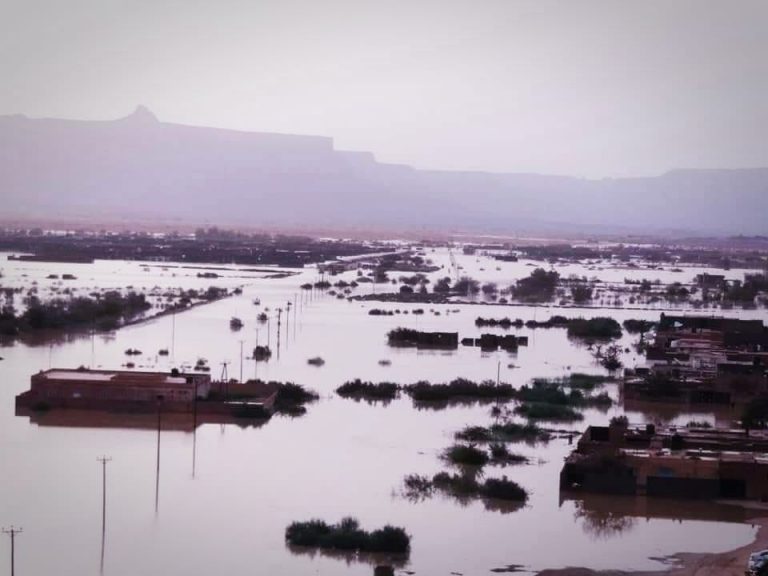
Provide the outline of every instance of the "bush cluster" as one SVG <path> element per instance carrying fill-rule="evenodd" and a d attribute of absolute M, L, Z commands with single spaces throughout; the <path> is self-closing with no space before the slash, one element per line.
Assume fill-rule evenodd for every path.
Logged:
<path fill-rule="evenodd" d="M 365 382 L 358 378 L 352 381 L 348 381 L 336 389 L 336 393 L 343 398 L 349 398 L 357 400 L 363 399 L 373 401 L 379 400 L 383 401 L 396 399 L 400 388 L 396 383 L 386 382 L 375 383 L 371 382 Z"/>
<path fill-rule="evenodd" d="M 361 529 L 359 523 L 356 519 L 348 517 L 343 519 L 337 524 L 328 524 L 321 520 L 311 520 L 307 522 L 295 522 L 288 526 L 285 535 L 286 541 L 291 545 L 317 548 L 377 553 L 390 553 L 403 554 L 409 552 L 410 546 L 410 537 L 404 529 L 399 527 L 388 526 L 369 532 Z"/>

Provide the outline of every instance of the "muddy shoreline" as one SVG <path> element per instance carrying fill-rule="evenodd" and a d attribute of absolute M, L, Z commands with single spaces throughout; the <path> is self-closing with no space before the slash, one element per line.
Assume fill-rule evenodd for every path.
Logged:
<path fill-rule="evenodd" d="M 669 562 L 669 568 L 660 570 L 647 571 L 601 570 L 573 567 L 558 569 L 549 569 L 538 572 L 536 576 L 744 576 L 746 566 L 749 555 L 754 552 L 768 548 L 768 510 L 761 509 L 758 517 L 749 520 L 748 523 L 758 527 L 755 539 L 745 546 L 726 552 L 713 554 L 703 553 L 678 553 L 662 559 Z"/>

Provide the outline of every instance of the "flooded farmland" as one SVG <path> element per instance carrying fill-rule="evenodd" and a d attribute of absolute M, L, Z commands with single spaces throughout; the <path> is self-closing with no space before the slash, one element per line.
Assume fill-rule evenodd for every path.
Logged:
<path fill-rule="evenodd" d="M 9 343 L 0 349 L 0 462 L 0 518 L 25 526 L 16 546 L 18 574 L 107 575 L 216 573 L 227 574 L 371 574 L 377 559 L 299 551 L 285 546 L 284 529 L 293 521 L 319 517 L 333 522 L 352 515 L 368 528 L 389 524 L 404 527 L 412 537 L 411 552 L 398 569 L 416 574 L 485 574 L 514 565 L 527 575 L 548 568 L 580 566 L 598 569 L 662 569 L 664 557 L 679 552 L 719 552 L 747 544 L 756 532 L 739 509 L 706 503 L 652 502 L 643 498 L 595 497 L 572 499 L 559 494 L 559 471 L 572 447 L 565 433 L 544 444 L 514 446 L 530 463 L 485 471 L 486 476 L 507 475 L 529 491 L 531 497 L 521 509 L 438 496 L 416 502 L 403 496 L 403 477 L 412 473 L 431 475 L 445 468 L 440 455 L 458 430 L 468 425 L 488 425 L 492 420 L 489 403 L 425 409 L 404 395 L 384 406 L 342 399 L 333 390 L 351 378 L 407 384 L 421 380 L 441 382 L 457 378 L 502 380 L 518 388 L 539 377 L 561 377 L 574 372 L 605 374 L 586 345 L 568 339 L 565 329 L 512 328 L 505 331 L 529 338 L 515 353 L 459 346 L 455 351 L 389 347 L 386 332 L 400 326 L 477 337 L 476 316 L 544 320 L 553 315 L 657 320 L 663 305 L 630 309 L 482 304 L 413 304 L 350 300 L 300 286 L 321 279 L 316 268 L 297 269 L 295 275 L 276 277 L 269 271 L 250 272 L 236 266 L 217 268 L 215 279 L 198 277 L 199 270 L 168 264 L 104 261 L 84 265 L 5 261 L 0 254 L 3 287 L 29 287 L 33 281 L 42 293 L 58 282 L 47 275 L 73 273 L 69 286 L 84 292 L 106 288 L 204 288 L 213 284 L 243 292 L 224 299 L 107 333 L 82 333 L 59 339 Z M 16 416 L 13 398 L 28 388 L 30 375 L 50 367 L 120 369 L 129 348 L 143 351 L 133 360 L 136 370 L 190 369 L 203 357 L 215 377 L 293 381 L 319 392 L 321 398 L 301 417 L 276 416 L 264 423 L 205 424 L 193 429 L 168 417 L 158 439 L 156 419 L 116 415 L 64 418 L 55 412 Z M 506 285 L 530 273 L 530 262 L 502 262 L 440 249 L 427 255 L 442 269 L 429 275 L 433 281 L 451 272 L 451 257 L 470 277 Z M 620 282 L 626 277 L 688 282 L 704 269 L 688 268 L 681 272 L 567 265 L 557 271 Z M 626 410 L 631 422 L 731 421 L 730 410 L 706 408 L 666 412 L 662 408 L 635 404 Z M 616 403 L 608 409 L 584 409 L 584 420 L 555 427 L 576 432 L 625 412 L 616 382 L 604 386 Z M 102 541 L 101 467 L 96 457 L 108 454 L 106 532 Z M 623 365 L 631 368 L 642 360 L 631 346 L 635 338 L 625 333 L 621 340 Z M 268 344 L 273 352 L 268 362 L 255 362 L 250 354 L 256 344 Z M 765 310 L 728 310 L 728 316 L 766 318 Z M 352 295 L 395 289 L 378 284 L 361 284 Z M 394 315 L 370 316 L 372 307 L 392 311 Z M 231 330 L 232 317 L 242 318 L 243 329 Z M 330 278 L 355 280 L 355 270 Z M 316 356 L 325 360 L 321 366 L 307 363 Z M 483 328 L 483 332 L 505 333 L 501 328 Z"/>

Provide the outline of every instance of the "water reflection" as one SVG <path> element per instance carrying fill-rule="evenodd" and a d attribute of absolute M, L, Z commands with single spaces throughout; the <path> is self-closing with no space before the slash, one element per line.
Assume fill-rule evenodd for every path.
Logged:
<path fill-rule="evenodd" d="M 15 336 L 0 336 L 0 347 L 11 347 L 18 343 L 30 347 L 53 346 L 60 346 L 80 341 L 92 339 L 93 335 L 92 331 L 86 328 L 81 329 L 70 329 L 70 331 L 56 330 L 42 330 L 22 333 Z M 110 332 L 99 333 L 100 338 L 106 343 L 115 339 L 114 333 Z"/>
<path fill-rule="evenodd" d="M 153 430 L 157 428 L 157 415 L 152 413 L 143 413 L 113 412 L 89 410 L 55 409 L 43 411 L 36 411 L 17 406 L 15 410 L 16 416 L 29 417 L 31 423 L 44 427 Z M 204 424 L 230 424 L 245 429 L 263 427 L 269 420 L 263 419 L 242 419 L 229 417 L 223 414 L 202 414 L 178 413 L 164 412 L 162 416 L 162 426 L 164 430 L 191 433 Z"/>
<path fill-rule="evenodd" d="M 73 508 L 60 513 L 72 529 L 58 533 L 59 519 L 45 513 L 62 502 L 96 501 L 96 483 L 83 482 L 77 466 L 66 465 L 86 450 L 88 467 L 103 449 L 142 474 L 139 482 L 129 474 L 111 474 L 109 490 L 121 498 L 111 505 L 110 576 L 150 574 L 160 565 L 169 576 L 192 572 L 253 573 L 255 556 L 275 574 L 335 573 L 370 574 L 375 559 L 313 550 L 286 549 L 281 535 L 286 524 L 321 502 L 343 502 L 347 512 L 397 518 L 413 536 L 415 544 L 408 561 L 422 574 L 480 574 L 509 560 L 544 568 L 553 563 L 597 568 L 652 569 L 648 556 L 713 546 L 724 549 L 749 543 L 754 533 L 747 525 L 645 521 L 657 512 L 611 498 L 605 506 L 616 518 L 598 523 L 614 530 L 594 548 L 586 517 L 601 518 L 602 509 L 592 497 L 578 505 L 570 500 L 558 508 L 557 476 L 563 458 L 570 450 L 566 440 L 546 443 L 538 436 L 526 438 L 525 455 L 545 458 L 546 465 L 516 468 L 513 477 L 534 492 L 529 505 L 465 498 L 463 506 L 454 497 L 436 494 L 418 507 L 403 498 L 387 497 L 402 475 L 415 470 L 437 472 L 440 465 L 425 460 L 444 448 L 454 432 L 470 425 L 489 425 L 504 413 L 488 414 L 495 404 L 455 405 L 451 411 L 416 405 L 404 397 L 382 410 L 336 398 L 332 390 L 354 378 L 407 384 L 423 379 L 444 383 L 459 376 L 477 381 L 500 378 L 519 388 L 535 377 L 555 378 L 574 371 L 603 373 L 587 350 L 568 341 L 565 330 L 519 330 L 531 340 L 516 358 L 464 348 L 451 352 L 397 350 L 386 346 L 386 332 L 401 325 L 426 330 L 476 334 L 475 316 L 507 316 L 513 308 L 461 306 L 462 314 L 370 318 L 370 306 L 412 308 L 419 305 L 347 302 L 305 290 L 289 317 L 281 317 L 280 358 L 253 364 L 261 379 L 302 382 L 325 397 L 304 419 L 279 419 L 263 430 L 227 428 L 226 437 L 213 427 L 198 429 L 202 423 L 234 423 L 244 428 L 262 427 L 266 421 L 234 421 L 209 414 L 162 414 L 162 432 L 184 432 L 162 436 L 164 520 L 154 523 L 148 500 L 155 498 L 152 470 L 157 415 L 50 410 L 11 419 L 14 396 L 27 388 L 29 376 L 47 365 L 73 367 L 91 362 L 95 354 L 88 335 L 65 335 L 30 346 L 18 341 L 15 348 L 0 351 L 7 386 L 1 386 L 0 449 L 6 463 L 21 475 L 1 475 L 0 486 L 10 496 L 7 505 L 35 513 L 37 533 L 59 539 L 60 546 L 86 552 L 71 555 L 63 566 L 56 553 L 29 558 L 29 573 L 70 576 L 97 572 L 97 518 Z M 160 371 L 188 363 L 190 367 L 203 354 L 216 374 L 236 357 L 241 337 L 267 342 L 276 354 L 277 311 L 315 271 L 306 269 L 298 279 L 258 281 L 241 296 L 96 337 L 95 361 L 113 369 L 126 361 L 124 349 L 139 347 L 146 353 L 136 364 L 154 362 Z M 99 285 L 130 285 L 143 279 L 110 272 L 119 265 L 129 272 L 135 264 L 100 262 L 90 267 Z M 269 319 L 238 335 L 230 334 L 228 319 L 253 309 L 254 296 Z M 568 315 L 658 319 L 658 311 L 593 309 L 570 311 Z M 142 281 L 198 289 L 202 280 L 157 273 Z M 508 283 L 518 274 L 529 274 L 521 267 L 483 276 L 467 268 L 474 277 Z M 557 526 L 557 547 L 540 540 L 541 529 Z M 604 423 L 609 417 L 589 409 L 581 426 Z M 535 307 L 517 307 L 514 313 L 527 320 L 537 315 Z M 183 544 L 208 537 L 217 551 Z M 328 362 L 321 370 L 307 365 L 306 359 L 320 355 Z M 683 514 L 677 504 L 663 501 L 659 505 L 673 510 L 661 519 Z M 197 440 L 201 449 L 201 478 L 195 478 Z M 200 527 L 200 517 L 218 528 L 213 536 Z M 299 336 L 286 345 L 290 323 Z M 167 348 L 167 357 L 145 352 Z M 137 429 L 143 433 L 121 433 L 110 429 Z M 540 309 L 539 320 L 557 311 Z M 356 478 L 356 490 L 349 491 L 349 477 Z M 685 407 L 672 418 L 687 416 Z M 710 416 L 714 407 L 701 409 Z"/>
<path fill-rule="evenodd" d="M 596 540 L 605 540 L 622 535 L 622 534 L 631 530 L 635 526 L 637 519 L 630 516 L 626 516 L 612 509 L 596 509 L 585 506 L 583 501 L 576 501 L 575 506 L 574 517 L 581 522 L 582 530 Z"/>
<path fill-rule="evenodd" d="M 622 496 L 591 494 L 572 494 L 561 490 L 560 499 L 561 508 L 567 502 L 573 503 L 574 511 L 574 518 L 579 520 L 582 530 L 596 540 L 607 540 L 625 535 L 635 527 L 640 519 L 663 519 L 681 522 L 691 520 L 717 522 L 744 523 L 749 517 L 747 510 L 741 507 L 707 501 L 683 500 L 637 496 Z"/>
<path fill-rule="evenodd" d="M 286 548 L 294 555 L 307 557 L 311 559 L 322 558 L 326 558 L 344 562 L 348 566 L 355 564 L 366 564 L 373 567 L 381 565 L 390 565 L 401 570 L 409 564 L 409 554 L 391 554 L 345 551 L 330 549 L 312 548 L 297 546 L 286 543 Z"/>
<path fill-rule="evenodd" d="M 714 415 L 714 423 L 725 426 L 729 426 L 741 415 L 741 408 L 737 405 L 733 407 L 725 405 L 709 404 L 694 405 L 635 399 L 626 398 L 620 393 L 620 403 L 631 422 L 635 420 L 631 413 L 639 413 L 644 420 L 660 424 L 671 424 L 677 421 L 685 424 L 689 420 L 702 419 L 702 415 Z"/>
<path fill-rule="evenodd" d="M 418 475 L 407 475 L 403 482 L 403 487 L 399 493 L 393 493 L 393 497 L 398 496 L 414 504 L 419 504 L 435 496 L 457 504 L 462 508 L 468 507 L 478 502 L 482 503 L 485 510 L 502 514 L 508 514 L 519 511 L 525 507 L 525 502 L 488 497 L 482 494 L 482 487 L 480 482 L 484 477 L 482 469 L 472 466 L 453 466 L 458 470 L 457 474 L 442 473 L 430 478 Z"/>

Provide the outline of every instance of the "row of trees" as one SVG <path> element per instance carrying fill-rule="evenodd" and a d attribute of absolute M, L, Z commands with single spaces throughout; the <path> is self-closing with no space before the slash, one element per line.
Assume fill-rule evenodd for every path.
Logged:
<path fill-rule="evenodd" d="M 33 295 L 26 299 L 26 310 L 18 315 L 12 305 L 6 303 L 0 310 L 0 334 L 7 336 L 14 336 L 20 333 L 40 330 L 90 326 L 104 330 L 116 328 L 123 322 L 128 321 L 146 312 L 151 306 L 144 294 L 133 292 L 122 294 L 116 290 L 90 297 L 77 297 L 68 299 L 56 298 L 45 302 Z"/>

